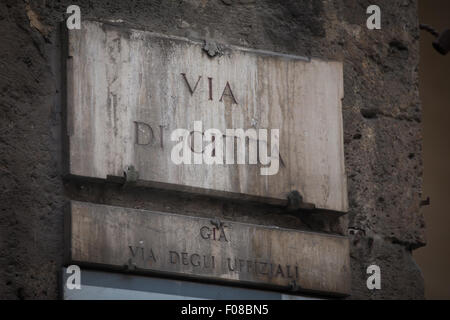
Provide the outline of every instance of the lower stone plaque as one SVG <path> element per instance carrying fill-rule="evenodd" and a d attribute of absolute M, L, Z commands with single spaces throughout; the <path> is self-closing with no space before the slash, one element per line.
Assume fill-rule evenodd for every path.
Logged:
<path fill-rule="evenodd" d="M 255 285 L 282 290 L 325 293 L 332 295 L 345 295 L 349 293 L 350 285 L 349 245 L 346 237 L 235 222 L 150 211 L 72 201 L 66 218 L 67 252 L 67 262 L 76 264 L 98 266 L 135 271 L 141 273 L 147 272 L 201 279 L 239 283 L 243 285 Z"/>

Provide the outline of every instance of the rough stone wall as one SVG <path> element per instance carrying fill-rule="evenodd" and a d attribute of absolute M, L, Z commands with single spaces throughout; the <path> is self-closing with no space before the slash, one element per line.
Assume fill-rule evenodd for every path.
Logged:
<path fill-rule="evenodd" d="M 366 29 L 366 9 L 373 1 L 363 0 L 178 0 L 142 1 L 2 0 L 0 4 L 0 205 L 0 298 L 12 299 L 58 298 L 58 272 L 63 264 L 63 208 L 69 199 L 206 216 L 213 215 L 233 220 L 350 235 L 351 244 L 352 284 L 352 298 L 423 298 L 423 281 L 421 273 L 412 257 L 411 250 L 424 245 L 424 221 L 419 210 L 422 171 L 421 150 L 421 109 L 418 94 L 418 41 L 417 0 L 377 0 L 382 10 L 382 30 Z M 116 185 L 65 180 L 62 176 L 62 120 L 60 55 L 61 51 L 59 26 L 67 7 L 73 3 L 81 7 L 82 17 L 99 20 L 120 20 L 131 27 L 199 39 L 211 39 L 218 42 L 274 51 L 344 61 L 344 97 L 343 105 L 345 149 L 350 209 L 348 215 L 340 218 L 327 218 L 315 213 L 287 214 L 281 209 L 254 204 L 244 204 L 146 189 L 123 189 Z M 374 262 L 382 268 L 382 290 L 369 291 L 366 287 L 366 267 Z"/>

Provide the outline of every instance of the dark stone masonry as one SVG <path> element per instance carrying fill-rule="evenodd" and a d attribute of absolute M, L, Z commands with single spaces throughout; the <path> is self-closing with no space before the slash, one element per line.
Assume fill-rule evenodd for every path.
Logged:
<path fill-rule="evenodd" d="M 425 245 L 424 219 L 419 210 L 422 183 L 421 110 L 418 87 L 419 35 L 416 0 L 381 0 L 376 2 L 382 9 L 382 30 L 367 30 L 366 25 L 368 0 L 285 0 L 256 0 L 98 1 L 2 0 L 0 4 L 0 184 L 0 299 L 55 299 L 60 297 L 59 274 L 63 265 L 63 214 L 69 199 L 207 217 L 348 235 L 351 243 L 352 291 L 350 299 L 420 299 L 424 297 L 424 287 L 422 275 L 412 256 L 412 250 Z M 345 161 L 348 187 L 349 213 L 336 219 L 312 211 L 294 215 L 282 209 L 253 203 L 242 203 L 145 188 L 122 188 L 115 184 L 69 180 L 63 177 L 63 122 L 64 94 L 61 70 L 61 24 L 65 18 L 66 8 L 72 4 L 80 5 L 82 18 L 116 22 L 129 27 L 173 35 L 277 52 L 344 61 L 344 96 L 343 105 Z M 382 289 L 370 291 L 366 286 L 366 268 L 373 263 L 379 265 L 382 273 Z"/>

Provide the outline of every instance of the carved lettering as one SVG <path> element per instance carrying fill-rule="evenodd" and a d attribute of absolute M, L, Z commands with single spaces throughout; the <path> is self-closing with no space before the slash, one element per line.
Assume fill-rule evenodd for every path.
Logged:
<path fill-rule="evenodd" d="M 164 149 L 164 145 L 163 134 L 163 130 L 164 126 L 163 125 L 159 125 L 160 129 L 160 145 L 162 149 Z"/>
<path fill-rule="evenodd" d="M 236 258 L 232 259 L 227 257 L 226 261 L 226 265 L 229 272 L 235 272 L 244 273 L 242 272 L 258 274 L 273 277 L 278 277 L 285 278 L 285 277 L 298 279 L 298 268 L 299 267 L 295 266 L 295 275 L 291 273 L 293 271 L 290 265 L 284 265 L 264 262 L 260 261 L 252 260 L 247 260 Z"/>
<path fill-rule="evenodd" d="M 200 230 L 200 234 L 203 239 L 210 239 L 211 235 L 211 232 L 209 227 L 205 226 L 203 226 Z"/>
<path fill-rule="evenodd" d="M 188 253 L 184 252 L 182 252 L 181 255 L 182 259 L 182 263 L 183 265 L 187 265 L 189 264 L 188 259 Z"/>
<path fill-rule="evenodd" d="M 152 249 L 150 248 L 149 256 L 150 257 L 148 258 L 154 262 L 156 262 L 156 257 Z"/>
<path fill-rule="evenodd" d="M 281 275 L 281 277 L 284 277 L 284 275 L 281 265 L 278 264 L 277 270 L 275 276 Z"/>
<path fill-rule="evenodd" d="M 212 89 L 212 78 L 208 77 L 209 93 L 209 100 L 213 100 Z"/>
<path fill-rule="evenodd" d="M 215 267 L 215 265 L 214 256 L 211 256 L 210 259 L 207 259 L 207 256 L 203 256 L 204 258 L 204 268 L 209 268 L 214 269 Z"/>
<path fill-rule="evenodd" d="M 135 144 L 140 145 L 148 145 L 153 142 L 154 136 L 154 135 L 152 127 L 148 124 L 143 122 L 135 121 L 134 120 L 135 126 Z"/>
<path fill-rule="evenodd" d="M 229 84 L 229 82 L 227 82 L 223 91 L 220 99 L 218 100 L 222 102 L 224 96 L 227 96 L 231 98 L 232 99 L 232 103 L 237 104 L 238 104 L 237 100 L 236 100 L 234 95 Z"/>
<path fill-rule="evenodd" d="M 235 271 L 235 266 L 234 269 L 231 265 L 231 260 L 232 259 L 228 258 L 227 259 L 228 265 L 227 263 L 228 267 L 228 270 L 231 271 Z M 236 267 L 236 264 L 235 265 Z"/>
<path fill-rule="evenodd" d="M 200 254 L 195 253 L 191 254 L 187 252 L 183 252 L 169 251 L 169 260 L 171 264 L 180 264 L 186 266 L 201 267 L 205 269 L 215 269 L 215 257 L 213 256 L 203 255 L 203 260 Z"/>
<path fill-rule="evenodd" d="M 259 265 L 263 267 L 260 269 L 260 273 L 264 275 L 267 275 L 268 273 L 267 267 L 267 263 L 263 262 L 260 262 Z"/>
<path fill-rule="evenodd" d="M 225 232 L 223 224 L 221 227 L 220 225 L 220 229 L 215 228 L 211 228 L 207 226 L 204 226 L 200 228 L 200 235 L 203 239 L 207 240 L 211 240 L 228 242 Z"/>
<path fill-rule="evenodd" d="M 173 251 L 169 251 L 170 261 L 171 264 L 177 264 L 179 260 L 179 256 L 177 252 Z"/>
<path fill-rule="evenodd" d="M 226 237 L 225 232 L 223 227 L 221 227 L 219 231 L 220 232 L 218 241 L 223 241 L 228 242 L 228 239 Z"/>
<path fill-rule="evenodd" d="M 194 87 L 195 88 L 192 88 L 188 80 L 187 79 L 186 75 L 185 73 L 181 73 L 182 76 L 185 81 L 186 84 L 191 95 L 191 97 L 194 93 L 196 89 L 201 78 L 201 76 L 199 76 L 197 81 Z"/>
<path fill-rule="evenodd" d="M 140 256 L 140 258 L 144 259 L 144 249 L 143 247 L 129 246 L 129 248 L 131 252 L 131 256 L 134 258 L 136 258 L 139 254 Z"/>
<path fill-rule="evenodd" d="M 190 258 L 190 261 L 193 266 L 196 267 L 200 266 L 200 255 L 196 254 L 192 254 Z"/>
<path fill-rule="evenodd" d="M 219 100 L 221 102 L 223 101 L 224 97 L 228 97 L 228 99 L 231 99 L 231 103 L 234 104 L 238 104 L 234 94 L 228 81 L 227 81 Z M 200 74 L 194 86 L 192 86 L 188 79 L 186 75 L 186 73 L 181 73 L 181 75 L 192 97 L 195 92 L 202 77 Z M 213 100 L 213 78 L 211 77 L 207 77 L 208 81 L 208 100 L 211 101 Z"/>

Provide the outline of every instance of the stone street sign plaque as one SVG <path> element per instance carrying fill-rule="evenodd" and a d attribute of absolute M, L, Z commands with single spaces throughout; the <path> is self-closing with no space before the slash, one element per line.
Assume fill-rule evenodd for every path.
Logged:
<path fill-rule="evenodd" d="M 215 57 L 211 57 L 203 48 L 203 43 L 182 38 L 165 36 L 102 23 L 85 21 L 80 30 L 70 30 L 68 36 L 67 91 L 69 150 L 69 175 L 105 179 L 109 176 L 123 176 L 124 168 L 133 165 L 139 173 L 139 180 L 153 182 L 157 186 L 221 195 L 231 194 L 272 199 L 286 199 L 288 193 L 296 189 L 303 197 L 304 202 L 314 204 L 317 208 L 347 212 L 347 193 L 344 163 L 341 100 L 343 96 L 342 63 L 266 52 L 231 46 L 217 51 Z M 170 157 L 174 154 L 186 154 L 175 148 L 185 142 L 192 151 L 192 165 L 186 162 L 178 163 Z M 210 152 L 216 162 L 209 164 L 201 158 Z M 179 139 L 173 136 L 177 128 L 188 134 Z M 214 135 L 207 140 L 207 129 L 216 130 Z M 230 134 L 226 129 L 238 130 L 244 135 Z M 255 130 L 257 137 L 250 134 L 248 129 Z M 205 140 L 210 142 L 210 150 Z"/>
<path fill-rule="evenodd" d="M 349 243 L 346 237 L 299 231 L 273 227 L 267 227 L 235 222 L 214 220 L 203 218 L 71 201 L 71 208 L 66 217 L 68 263 L 73 263 L 132 270 L 139 272 L 151 272 L 246 284 L 252 284 L 276 289 L 318 292 L 339 295 L 349 294 L 350 287 Z"/>

